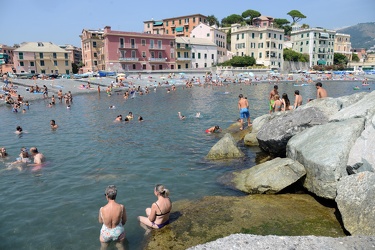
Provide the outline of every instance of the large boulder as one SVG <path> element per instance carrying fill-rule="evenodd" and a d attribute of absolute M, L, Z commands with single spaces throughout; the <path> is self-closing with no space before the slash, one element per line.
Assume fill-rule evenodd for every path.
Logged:
<path fill-rule="evenodd" d="M 339 122 L 330 123 L 310 128 L 296 135 L 289 140 L 287 147 L 287 157 L 299 162 L 306 168 L 306 177 L 303 185 L 310 191 L 321 197 L 329 199 L 335 199 L 337 182 L 341 177 L 347 175 L 346 169 L 349 152 L 352 147 L 364 128 L 364 118 L 355 118 Z"/>
<path fill-rule="evenodd" d="M 344 96 L 337 98 L 342 104 L 341 107 L 343 109 L 363 99 L 369 93 L 365 92 L 358 92 L 351 95 L 345 96 Z"/>
<path fill-rule="evenodd" d="M 291 159 L 287 158 L 276 158 L 272 160 L 255 166 L 249 169 L 243 170 L 239 172 L 234 172 L 233 175 L 234 177 L 232 181 L 235 187 L 240 190 L 247 193 L 254 194 L 264 194 L 262 193 L 270 194 L 274 194 L 289 186 L 297 181 L 306 174 L 304 167 L 299 163 Z"/>
<path fill-rule="evenodd" d="M 356 172 L 361 172 L 366 171 L 375 172 L 375 156 L 374 152 L 375 138 L 375 117 L 374 115 L 371 121 L 365 128 L 361 135 L 356 141 L 350 151 L 348 160 L 347 165 L 351 167 Z"/>
<path fill-rule="evenodd" d="M 275 114 L 268 123 L 264 124 L 258 133 L 257 136 L 260 148 L 269 153 L 273 155 L 278 156 L 284 157 L 286 153 L 286 146 L 290 138 L 295 135 L 310 127 L 327 123 L 328 119 L 321 110 L 315 107 L 303 109 L 298 109 L 292 112 L 279 112 Z"/>
<path fill-rule="evenodd" d="M 252 125 L 252 129 L 251 133 L 246 134 L 244 138 L 244 144 L 248 146 L 259 146 L 257 135 L 258 132 L 262 127 L 265 124 L 271 119 L 271 115 L 270 114 L 266 114 L 266 115 L 261 116 L 254 119 Z"/>
<path fill-rule="evenodd" d="M 342 103 L 338 98 L 326 97 L 328 98 L 315 99 L 298 108 L 297 110 L 304 110 L 310 108 L 318 108 L 327 117 L 329 117 L 335 114 L 340 110 L 342 109 Z"/>
<path fill-rule="evenodd" d="M 237 147 L 236 142 L 232 135 L 230 133 L 226 133 L 224 137 L 219 140 L 210 150 L 207 156 L 205 156 L 209 159 L 216 160 L 232 158 L 239 158 L 244 156 L 244 153 Z"/>
<path fill-rule="evenodd" d="M 337 184 L 337 195 L 336 200 L 340 213 L 342 217 L 345 229 L 353 235 L 375 235 L 375 173 L 371 172 L 361 172 L 361 173 L 343 177 Z"/>
<path fill-rule="evenodd" d="M 247 146 L 259 146 L 259 144 L 257 138 L 257 133 L 255 133 L 251 132 L 251 133 L 246 134 L 244 138 L 244 144 Z"/>

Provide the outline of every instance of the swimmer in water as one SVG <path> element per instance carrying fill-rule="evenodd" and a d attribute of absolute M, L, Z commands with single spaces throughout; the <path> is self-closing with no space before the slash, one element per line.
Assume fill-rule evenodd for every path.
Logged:
<path fill-rule="evenodd" d="M 122 115 L 118 115 L 115 120 L 115 122 L 122 121 Z"/>
<path fill-rule="evenodd" d="M 208 134 L 215 133 L 216 132 L 220 132 L 221 130 L 221 128 L 217 125 L 212 127 L 211 127 L 205 130 L 207 131 L 204 131 Z"/>
<path fill-rule="evenodd" d="M 67 109 L 70 109 L 72 107 L 69 105 L 68 104 Z"/>
<path fill-rule="evenodd" d="M 199 113 L 201 112 L 197 112 L 195 116 L 197 118 L 199 118 L 201 114 Z"/>
<path fill-rule="evenodd" d="M 16 129 L 15 133 L 17 134 L 21 134 L 23 131 L 21 127 L 19 126 L 17 126 Z"/>
<path fill-rule="evenodd" d="M 182 120 L 186 118 L 185 116 L 181 115 L 181 112 L 178 112 L 179 119 Z"/>
<path fill-rule="evenodd" d="M 55 120 L 51 120 L 50 123 L 51 128 L 53 129 L 57 129 L 58 127 L 58 126 L 55 122 Z"/>
<path fill-rule="evenodd" d="M 116 107 L 111 105 L 109 108 L 110 109 L 116 109 Z"/>

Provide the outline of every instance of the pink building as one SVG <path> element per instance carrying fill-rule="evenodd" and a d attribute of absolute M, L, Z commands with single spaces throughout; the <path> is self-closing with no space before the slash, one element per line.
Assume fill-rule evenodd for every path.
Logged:
<path fill-rule="evenodd" d="M 156 70 L 175 69 L 175 36 L 142 33 L 134 32 L 113 31 L 110 26 L 105 26 L 103 36 L 104 44 L 104 53 L 105 69 L 109 71 L 123 72 L 130 70 Z"/>
<path fill-rule="evenodd" d="M 262 16 L 264 15 L 260 16 L 255 18 L 253 18 L 252 22 L 253 26 L 260 27 L 268 27 L 273 26 L 274 18 L 266 16 Z"/>

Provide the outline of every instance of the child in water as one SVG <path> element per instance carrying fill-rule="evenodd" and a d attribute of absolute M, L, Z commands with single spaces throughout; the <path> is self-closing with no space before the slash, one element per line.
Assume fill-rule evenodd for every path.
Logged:
<path fill-rule="evenodd" d="M 204 131 L 208 134 L 215 133 L 216 132 L 220 132 L 221 130 L 221 128 L 217 125 L 212 127 L 211 127 L 205 130 L 207 131 Z"/>

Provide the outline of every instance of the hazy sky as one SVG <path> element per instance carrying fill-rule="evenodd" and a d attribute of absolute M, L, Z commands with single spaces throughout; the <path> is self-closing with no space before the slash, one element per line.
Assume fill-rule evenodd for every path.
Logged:
<path fill-rule="evenodd" d="M 52 42 L 56 44 L 72 44 L 80 47 L 80 35 L 83 29 L 95 29 L 102 28 L 107 25 L 111 26 L 113 30 L 143 32 L 143 21 L 154 19 L 155 20 L 193 14 L 214 15 L 220 20 L 232 14 L 240 14 L 248 9 L 258 10 L 262 15 L 291 20 L 287 13 L 295 8 L 308 17 L 300 22 L 308 24 L 312 27 L 323 27 L 329 29 L 335 29 L 360 23 L 375 21 L 375 0 L 230 0 L 226 1 L 220 0 L 191 0 L 187 1 L 145 0 L 140 1 L 134 0 L 63 0 L 59 1 L 53 0 L 1 0 L 1 12 L 0 16 L 1 26 L 0 43 L 10 45 L 23 42 L 32 41 Z"/>

